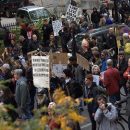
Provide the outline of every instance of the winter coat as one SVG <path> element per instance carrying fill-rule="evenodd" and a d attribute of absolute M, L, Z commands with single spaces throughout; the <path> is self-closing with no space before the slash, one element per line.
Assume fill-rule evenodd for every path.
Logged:
<path fill-rule="evenodd" d="M 18 108 L 20 108 L 20 112 L 23 112 L 18 114 L 25 114 L 26 116 L 26 113 L 29 113 L 29 107 L 31 100 L 30 101 L 30 96 L 28 87 L 26 78 L 22 77 L 18 80 L 17 79 L 16 85 L 15 98 Z"/>
<path fill-rule="evenodd" d="M 95 114 L 95 118 L 94 116 L 96 122 L 99 124 L 99 130 L 118 130 L 117 126 L 117 122 L 116 122 L 118 115 L 118 111 L 117 113 L 116 107 L 109 103 L 110 104 L 106 104 L 108 105 L 106 110 L 102 111 L 99 107 L 97 110 Z"/>
<path fill-rule="evenodd" d="M 100 22 L 100 14 L 97 10 L 95 13 L 94 11 L 91 15 L 91 19 L 92 23 L 96 23 L 96 24 Z"/>
<path fill-rule="evenodd" d="M 95 100 L 98 95 L 97 91 L 97 87 L 96 83 L 93 82 L 90 88 L 86 87 L 85 85 L 84 89 L 83 93 L 84 91 L 84 98 L 93 98 L 94 100 L 90 103 L 88 105 L 88 111 L 92 111 L 92 113 L 96 113 L 95 112 L 97 108 L 97 104 Z"/>
<path fill-rule="evenodd" d="M 104 74 L 104 81 L 103 82 L 106 88 L 108 95 L 112 95 L 118 93 L 119 91 L 119 87 L 120 75 L 119 71 L 115 68 L 110 67 L 110 68 L 107 69 Z"/>
<path fill-rule="evenodd" d="M 27 50 L 32 51 L 37 50 L 40 46 L 40 45 L 39 41 L 31 41 L 31 43 L 29 45 L 29 49 Z"/>

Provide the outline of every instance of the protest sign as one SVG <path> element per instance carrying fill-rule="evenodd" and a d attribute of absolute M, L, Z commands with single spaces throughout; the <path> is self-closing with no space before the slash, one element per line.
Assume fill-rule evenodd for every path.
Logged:
<path fill-rule="evenodd" d="M 103 80 L 104 78 L 104 73 L 107 71 L 104 71 L 100 73 L 100 74 Z"/>
<path fill-rule="evenodd" d="M 59 20 L 54 20 L 56 21 L 52 21 L 52 25 L 54 34 L 54 36 L 59 36 L 59 31 L 62 30 L 62 22 Z"/>
<path fill-rule="evenodd" d="M 69 58 L 67 53 L 53 53 L 52 56 L 52 61 L 50 61 L 54 64 L 68 64 L 68 62 Z"/>
<path fill-rule="evenodd" d="M 99 76 L 97 75 L 93 75 L 93 82 L 95 82 L 98 87 L 99 85 Z"/>
<path fill-rule="evenodd" d="M 77 54 L 77 62 L 81 67 L 82 65 L 83 69 L 85 69 L 89 71 L 90 69 L 89 63 L 88 60 L 79 54 Z"/>
<path fill-rule="evenodd" d="M 67 9 L 66 16 L 67 19 L 71 21 L 75 21 L 76 19 L 76 17 L 78 13 L 78 7 L 74 6 L 73 7 L 70 3 Z"/>
<path fill-rule="evenodd" d="M 52 68 L 52 74 L 53 72 L 55 76 L 56 75 L 58 77 L 63 77 L 63 70 L 67 68 L 67 64 L 54 64 Z"/>
<path fill-rule="evenodd" d="M 32 62 L 33 76 L 33 82 L 35 87 L 40 88 L 49 88 L 50 84 L 50 72 L 49 74 L 50 69 L 48 68 L 50 68 L 49 63 L 49 56 L 32 56 Z"/>

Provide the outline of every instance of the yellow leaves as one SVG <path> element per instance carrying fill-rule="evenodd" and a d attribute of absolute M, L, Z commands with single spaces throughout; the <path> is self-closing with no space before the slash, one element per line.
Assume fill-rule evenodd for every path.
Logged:
<path fill-rule="evenodd" d="M 46 126 L 45 125 L 47 124 L 48 120 L 47 116 L 43 116 L 40 120 L 40 125 Z"/>
<path fill-rule="evenodd" d="M 54 93 L 53 97 L 54 101 L 58 104 L 62 103 L 62 102 L 65 98 L 66 97 L 64 93 L 61 89 L 57 89 Z"/>
<path fill-rule="evenodd" d="M 68 115 L 70 119 L 74 120 L 76 122 L 84 122 L 85 121 L 85 117 L 82 116 L 78 114 L 74 111 L 71 111 Z"/>
<path fill-rule="evenodd" d="M 93 98 L 86 98 L 83 100 L 87 103 L 91 103 L 93 100 Z"/>

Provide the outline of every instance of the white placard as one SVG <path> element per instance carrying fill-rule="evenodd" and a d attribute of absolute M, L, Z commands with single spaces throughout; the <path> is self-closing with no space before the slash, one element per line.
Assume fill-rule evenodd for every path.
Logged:
<path fill-rule="evenodd" d="M 63 77 L 63 70 L 67 68 L 67 65 L 63 64 L 54 64 L 52 68 L 52 72 L 58 77 Z"/>
<path fill-rule="evenodd" d="M 99 76 L 97 75 L 93 75 L 93 82 L 95 82 L 98 87 L 99 85 Z"/>
<path fill-rule="evenodd" d="M 49 88 L 50 86 L 50 80 L 49 67 L 50 69 L 49 60 L 49 56 L 32 56 L 32 62 L 33 76 L 33 82 L 35 87 L 40 88 Z"/>
<path fill-rule="evenodd" d="M 56 21 L 52 21 L 53 30 L 54 34 L 54 36 L 59 36 L 59 31 L 62 30 L 62 22 L 59 20 L 54 20 Z"/>
<path fill-rule="evenodd" d="M 67 9 L 66 16 L 67 19 L 71 21 L 75 21 L 76 19 L 76 17 L 78 13 L 78 7 L 74 6 L 73 7 L 70 3 Z"/>
<path fill-rule="evenodd" d="M 100 73 L 100 74 L 103 80 L 104 78 L 104 73 L 107 71 L 104 71 Z"/>

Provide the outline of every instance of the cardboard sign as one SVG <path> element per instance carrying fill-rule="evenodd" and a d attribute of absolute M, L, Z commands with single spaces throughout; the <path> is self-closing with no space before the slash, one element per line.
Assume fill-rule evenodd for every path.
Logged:
<path fill-rule="evenodd" d="M 50 86 L 50 75 L 49 70 L 50 72 L 49 60 L 49 56 L 32 56 L 32 61 L 33 75 L 33 82 L 35 87 L 40 88 L 49 88 Z"/>
<path fill-rule="evenodd" d="M 52 53 L 52 61 L 50 61 L 54 64 L 68 64 L 68 62 L 69 58 L 67 53 Z"/>
<path fill-rule="evenodd" d="M 52 25 L 54 34 L 54 36 L 59 36 L 59 31 L 62 30 L 62 22 L 59 20 L 54 20 L 56 21 L 52 21 Z"/>
<path fill-rule="evenodd" d="M 74 6 L 73 7 L 70 3 L 67 9 L 66 16 L 67 19 L 71 21 L 75 21 L 76 19 L 76 17 L 78 13 L 78 7 Z"/>
<path fill-rule="evenodd" d="M 88 60 L 79 54 L 77 54 L 77 63 L 82 67 L 84 68 L 82 69 L 90 70 L 90 68 Z"/>
<path fill-rule="evenodd" d="M 63 77 L 63 70 L 67 68 L 67 65 L 65 64 L 53 64 L 52 70 L 52 74 L 53 72 L 55 76 L 56 75 L 58 77 Z"/>

